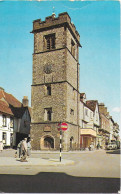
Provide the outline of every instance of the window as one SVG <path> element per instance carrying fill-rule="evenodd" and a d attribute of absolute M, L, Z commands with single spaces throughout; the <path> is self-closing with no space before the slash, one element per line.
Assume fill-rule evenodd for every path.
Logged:
<path fill-rule="evenodd" d="M 72 109 L 70 109 L 70 114 L 73 115 L 74 115 L 74 110 Z"/>
<path fill-rule="evenodd" d="M 46 85 L 45 84 L 44 89 L 45 96 L 51 96 L 51 85 L 49 84 L 50 85 Z"/>
<path fill-rule="evenodd" d="M 5 115 L 3 115 L 3 125 L 4 127 L 7 126 L 7 120 Z"/>
<path fill-rule="evenodd" d="M 24 120 L 24 127 L 27 127 L 27 120 Z"/>
<path fill-rule="evenodd" d="M 54 49 L 55 49 L 55 34 L 49 34 L 50 35 L 46 35 L 44 38 L 45 42 L 45 49 L 49 50 Z"/>
<path fill-rule="evenodd" d="M 6 143 L 6 133 L 4 132 L 3 131 L 2 136 L 3 143 Z"/>
<path fill-rule="evenodd" d="M 75 44 L 73 40 L 71 40 L 71 52 L 74 57 L 75 57 Z"/>
<path fill-rule="evenodd" d="M 75 95 L 76 91 L 73 87 L 73 100 L 75 100 Z"/>
<path fill-rule="evenodd" d="M 98 121 L 98 114 L 96 110 L 96 121 Z"/>
<path fill-rule="evenodd" d="M 88 116 L 88 111 L 89 110 L 85 109 L 85 115 Z"/>
<path fill-rule="evenodd" d="M 13 119 L 14 118 L 10 117 L 10 128 L 13 128 Z"/>
<path fill-rule="evenodd" d="M 48 86 L 47 87 L 47 95 L 51 95 L 51 85 L 50 85 Z"/>
<path fill-rule="evenodd" d="M 90 113 L 90 117 L 92 120 L 93 116 L 93 113 L 91 111 Z"/>
<path fill-rule="evenodd" d="M 44 119 L 46 121 L 51 121 L 52 119 L 52 108 L 45 108 Z"/>

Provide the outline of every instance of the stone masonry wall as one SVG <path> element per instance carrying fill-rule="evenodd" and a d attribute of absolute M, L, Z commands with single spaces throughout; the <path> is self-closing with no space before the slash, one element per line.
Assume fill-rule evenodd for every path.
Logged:
<path fill-rule="evenodd" d="M 34 34 L 34 44 L 35 50 L 34 48 L 35 53 L 41 52 L 45 51 L 44 44 L 44 36 L 47 35 L 55 33 L 55 39 L 56 37 L 55 41 L 56 49 L 62 48 L 64 47 L 66 43 L 65 38 L 66 38 L 65 34 L 65 30 L 64 27 L 59 27 L 61 28 L 56 28 L 49 30 L 37 33 Z"/>
<path fill-rule="evenodd" d="M 51 131 L 46 131 L 46 126 L 47 128 L 48 124 L 32 124 L 31 136 L 32 140 L 32 149 L 34 150 L 38 150 L 43 149 L 41 142 L 41 139 L 44 137 L 48 136 L 53 138 L 54 140 L 54 148 L 55 150 L 59 150 L 60 146 L 60 134 L 57 128 L 57 123 L 53 124 L 52 122 L 50 125 L 49 123 L 49 130 Z M 68 125 L 68 129 L 66 131 L 62 131 L 62 150 L 70 150 L 70 149 L 74 150 L 79 148 L 78 139 L 79 136 L 78 131 L 78 126 L 73 125 L 69 124 Z M 70 147 L 70 139 L 73 137 L 72 147 Z"/>
<path fill-rule="evenodd" d="M 66 79 L 66 69 L 65 58 L 66 52 L 65 54 L 65 49 L 61 49 L 63 50 L 59 50 L 37 54 L 33 55 L 33 84 L 40 84 L 52 82 L 56 82 L 65 81 Z M 46 65 L 51 65 L 52 67 L 52 73 L 50 74 L 46 74 L 44 71 L 44 69 Z"/>
<path fill-rule="evenodd" d="M 73 89 L 73 87 L 68 84 L 67 85 L 67 120 L 66 118 L 67 122 L 69 122 L 77 125 L 77 91 Z M 74 112 L 74 113 L 71 112 L 71 108 Z"/>
<path fill-rule="evenodd" d="M 32 144 L 32 149 L 34 150 L 38 150 L 43 149 L 41 144 L 41 140 L 42 138 L 47 136 L 55 138 L 54 139 L 54 149 L 57 150 L 55 149 L 59 150 L 59 146 L 60 140 L 59 132 L 57 128 L 57 124 L 58 123 L 54 124 L 50 123 L 52 124 L 47 125 L 49 124 L 32 124 L 31 137 L 33 139 Z M 45 129 L 48 127 L 50 129 Z"/>
<path fill-rule="evenodd" d="M 51 92 L 51 96 L 49 96 L 45 95 L 44 90 L 44 85 L 38 86 L 33 86 L 32 89 L 32 113 L 33 111 L 32 118 L 32 122 L 45 122 L 44 119 L 44 109 L 52 107 L 52 122 L 59 122 L 65 120 L 66 114 L 66 95 L 67 87 L 66 83 L 59 83 L 57 84 L 51 84 L 52 91 Z"/>
<path fill-rule="evenodd" d="M 79 131 L 78 126 L 70 124 L 68 124 L 68 129 L 67 130 L 63 132 L 63 142 L 62 140 L 63 143 L 62 144 L 63 150 L 68 150 L 73 149 L 71 150 L 79 149 L 79 140 L 78 142 L 79 135 Z M 70 139 L 73 138 L 72 145 L 72 147 L 70 147 Z"/>
<path fill-rule="evenodd" d="M 34 21 L 34 30 L 33 28 L 34 36 L 34 43 L 33 66 L 33 71 L 32 94 L 32 124 L 31 128 L 32 148 L 37 150 L 38 149 L 44 149 L 44 137 L 52 137 L 54 140 L 54 149 L 59 149 L 59 131 L 57 130 L 57 126 L 60 121 L 68 122 L 68 130 L 63 133 L 63 150 L 69 150 L 71 145 L 71 149 L 78 149 L 79 138 L 78 119 L 78 104 L 79 98 L 77 98 L 78 94 L 79 84 L 79 76 L 78 53 L 78 48 L 77 41 L 79 44 L 79 35 L 74 26 L 71 22 L 70 18 L 67 13 L 58 15 L 60 16 L 56 19 L 51 17 L 46 18 L 45 22 L 41 22 L 41 20 Z M 51 50 L 46 50 L 44 46 L 44 39 L 45 35 L 53 34 L 55 32 L 55 49 Z M 45 109 L 52 108 L 52 117 L 51 121 L 45 121 Z M 72 56 L 71 51 L 71 40 L 73 40 L 75 44 L 75 57 Z M 51 86 L 51 95 L 46 95 L 46 87 L 49 83 Z M 45 72 L 48 65 L 50 68 L 50 73 Z M 68 28 L 69 27 L 72 33 L 71 34 Z M 71 113 L 71 109 L 75 112 Z M 72 142 L 69 141 L 73 138 Z M 76 36 L 77 40 L 74 40 Z M 62 25 L 57 25 L 57 23 Z M 65 23 L 61 22 L 64 21 Z"/>

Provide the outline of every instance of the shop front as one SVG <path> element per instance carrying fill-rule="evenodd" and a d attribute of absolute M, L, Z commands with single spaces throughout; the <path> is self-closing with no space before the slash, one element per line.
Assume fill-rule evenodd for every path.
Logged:
<path fill-rule="evenodd" d="M 93 144 L 95 149 L 96 145 L 96 131 L 95 131 L 92 129 L 85 128 L 84 130 L 84 128 L 80 130 L 80 148 L 83 149 L 90 148 L 88 147 L 92 144 Z"/>

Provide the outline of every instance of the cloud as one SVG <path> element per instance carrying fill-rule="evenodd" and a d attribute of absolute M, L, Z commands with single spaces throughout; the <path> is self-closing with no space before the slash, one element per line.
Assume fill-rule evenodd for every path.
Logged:
<path fill-rule="evenodd" d="M 118 113 L 121 112 L 121 108 L 119 107 L 114 107 L 112 110 L 112 112 Z"/>

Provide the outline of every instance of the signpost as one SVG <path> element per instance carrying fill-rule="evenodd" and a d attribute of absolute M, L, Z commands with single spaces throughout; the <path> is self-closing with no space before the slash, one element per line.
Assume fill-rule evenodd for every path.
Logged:
<path fill-rule="evenodd" d="M 61 161 L 61 156 L 62 142 L 62 130 L 65 131 L 66 131 L 68 127 L 67 123 L 62 122 L 64 123 L 59 123 L 58 125 L 58 129 L 60 132 L 60 163 Z"/>

